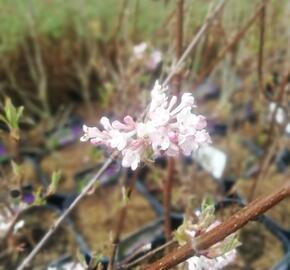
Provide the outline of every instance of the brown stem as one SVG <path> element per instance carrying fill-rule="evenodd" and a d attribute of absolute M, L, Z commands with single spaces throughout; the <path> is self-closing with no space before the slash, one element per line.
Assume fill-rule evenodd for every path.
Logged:
<path fill-rule="evenodd" d="M 217 16 L 219 15 L 223 8 L 227 0 L 221 0 L 210 14 L 207 16 L 205 21 L 193 38 L 190 43 L 185 50 L 182 55 L 178 60 L 176 64 L 175 64 L 166 78 L 163 83 L 163 85 L 167 85 L 171 80 L 181 66 L 185 60 L 195 47 L 201 38 L 208 29 L 209 27 Z"/>
<path fill-rule="evenodd" d="M 164 182 L 163 198 L 164 214 L 164 232 L 166 240 L 168 242 L 171 238 L 171 232 L 172 234 L 171 227 L 171 220 L 170 216 L 171 212 L 171 199 L 172 185 L 174 173 L 174 167 L 175 161 L 174 163 L 174 158 L 169 158 L 168 161 L 168 167 L 167 174 L 166 178 Z"/>
<path fill-rule="evenodd" d="M 265 25 L 266 9 L 266 5 L 264 5 L 261 11 L 260 15 L 260 19 L 259 23 L 260 29 L 259 48 L 258 59 L 258 70 L 257 68 L 258 75 L 259 87 L 259 91 L 262 97 L 263 89 L 264 89 L 263 70 L 263 63 L 264 47 L 265 29 Z"/>
<path fill-rule="evenodd" d="M 114 269 L 114 261 L 118 245 L 119 245 L 121 234 L 123 230 L 124 226 L 124 223 L 126 219 L 127 215 L 128 204 L 126 202 L 120 209 L 118 219 L 114 233 L 113 239 L 112 244 L 113 242 L 113 246 L 110 260 L 109 269 L 112 270 Z M 133 175 L 132 180 L 131 178 L 127 184 L 126 191 L 127 192 L 127 199 L 130 199 L 138 174 L 138 170 L 136 170 Z"/>
<path fill-rule="evenodd" d="M 255 21 L 258 17 L 258 16 L 263 9 L 265 5 L 267 0 L 264 0 L 255 11 L 254 13 L 240 31 L 232 38 L 231 39 L 220 52 L 217 57 L 208 68 L 203 71 L 199 76 L 195 84 L 196 86 L 200 84 L 213 70 L 217 65 L 225 56 L 228 52 L 229 51 L 234 48 L 234 47 L 241 39 L 250 27 Z"/>
<path fill-rule="evenodd" d="M 117 20 L 115 28 L 112 35 L 112 39 L 115 40 L 120 32 L 122 28 L 123 22 L 126 14 L 126 10 L 128 6 L 128 0 L 123 0 L 121 4 L 121 6 Z"/>
<path fill-rule="evenodd" d="M 183 8 L 184 0 L 177 0 L 176 3 L 176 59 L 178 59 L 181 57 L 183 49 Z M 182 76 L 180 72 L 177 72 L 175 76 L 175 91 L 174 91 L 177 96 L 181 95 L 180 94 L 181 88 L 181 82 Z"/>
<path fill-rule="evenodd" d="M 241 228 L 246 225 L 249 221 L 253 220 L 277 204 L 290 195 L 290 183 L 288 182 L 285 186 L 274 192 L 266 197 L 260 198 L 252 202 L 230 217 L 225 221 L 213 229 L 196 238 L 193 246 L 192 242 L 185 245 L 176 250 L 171 252 L 159 260 L 150 265 L 144 267 L 145 270 L 162 270 L 169 269 L 177 265 L 182 262 L 191 257 L 199 250 L 204 250 L 221 241 L 228 236 Z"/>

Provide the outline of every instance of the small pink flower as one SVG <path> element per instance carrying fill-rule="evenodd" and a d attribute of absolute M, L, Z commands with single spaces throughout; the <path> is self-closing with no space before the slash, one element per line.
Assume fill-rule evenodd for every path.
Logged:
<path fill-rule="evenodd" d="M 134 130 L 136 128 L 136 124 L 132 117 L 130 116 L 126 116 L 127 117 L 124 117 L 123 121 L 124 123 L 119 122 L 121 121 L 117 121 L 117 120 L 112 122 L 112 127 L 115 129 L 123 130 L 124 131 L 128 131 L 126 132 Z"/>
<path fill-rule="evenodd" d="M 141 155 L 143 154 L 144 148 L 143 140 L 134 140 L 136 141 L 132 141 L 131 146 L 130 144 L 129 148 L 123 150 L 122 153 L 123 157 L 122 164 L 123 167 L 131 167 L 132 170 L 135 170 L 138 166 L 141 160 Z"/>

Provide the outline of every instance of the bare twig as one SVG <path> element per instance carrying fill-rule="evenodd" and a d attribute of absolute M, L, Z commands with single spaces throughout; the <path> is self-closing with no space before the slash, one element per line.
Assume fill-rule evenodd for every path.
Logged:
<path fill-rule="evenodd" d="M 241 228 L 246 225 L 249 221 L 253 220 L 277 204 L 290 195 L 290 185 L 288 182 L 286 185 L 278 190 L 267 196 L 256 200 L 252 202 L 230 217 L 225 221 L 213 229 L 205 233 L 196 239 L 193 243 L 189 243 L 183 246 L 176 250 L 171 252 L 159 260 L 150 265 L 144 267 L 145 270 L 162 270 L 169 269 L 175 266 L 189 258 L 195 255 L 198 250 L 204 250 L 221 241 L 228 236 Z"/>
<path fill-rule="evenodd" d="M 171 216 L 170 218 L 171 210 L 171 201 L 172 185 L 174 174 L 174 166 L 175 162 L 174 158 L 170 157 L 172 158 L 168 158 L 168 166 L 167 175 L 164 181 L 163 199 L 164 215 L 164 232 L 166 240 L 169 241 L 171 238 L 171 232 L 172 234 L 171 227 Z"/>
<path fill-rule="evenodd" d="M 35 256 L 45 244 L 51 236 L 70 213 L 80 201 L 89 191 L 95 184 L 95 183 L 108 167 L 116 156 L 115 152 L 103 165 L 100 169 L 95 175 L 89 182 L 77 197 L 72 203 L 64 212 L 55 222 L 50 228 L 43 238 L 40 241 L 34 248 L 31 252 L 22 262 L 17 268 L 16 270 L 22 270 L 26 268 Z"/>
<path fill-rule="evenodd" d="M 183 12 L 184 0 L 177 0 L 176 5 L 176 59 L 178 59 L 181 57 L 183 49 Z M 181 77 L 182 77 L 180 73 L 177 73 L 175 76 L 175 83 L 176 95 L 179 96 L 181 88 Z"/>
<path fill-rule="evenodd" d="M 267 0 L 263 0 L 263 1 L 258 7 L 255 11 L 254 13 L 249 19 L 240 31 L 231 38 L 230 40 L 220 52 L 217 57 L 208 68 L 203 71 L 199 76 L 195 84 L 196 86 L 200 84 L 213 70 L 217 65 L 225 56 L 241 39 L 256 20 L 263 9 L 265 5 Z"/>
<path fill-rule="evenodd" d="M 109 265 L 109 269 L 112 270 L 114 269 L 114 262 L 116 253 L 120 240 L 121 234 L 123 230 L 125 219 L 126 221 L 128 206 L 127 202 L 120 208 L 117 224 L 114 232 L 113 241 L 113 246 Z M 128 184 L 127 185 L 126 194 L 127 200 L 130 199 L 138 174 L 139 170 L 138 170 L 134 172 L 132 179 L 130 179 Z"/>
<path fill-rule="evenodd" d="M 164 232 L 166 240 L 169 241 L 171 238 L 171 216 L 170 218 L 171 210 L 171 201 L 172 185 L 174 174 L 174 158 L 170 157 L 168 160 L 167 175 L 164 181 L 163 195 L 164 217 Z M 176 58 L 178 59 L 182 56 L 183 36 L 183 6 L 184 0 L 178 0 L 176 3 Z M 176 73 L 174 79 L 175 84 L 174 87 L 175 93 L 178 97 L 181 89 L 181 73 Z M 168 251 L 168 249 L 165 250 Z"/>
<path fill-rule="evenodd" d="M 259 23 L 260 29 L 259 47 L 258 60 L 258 68 L 257 70 L 258 74 L 259 88 L 259 92 L 262 97 L 264 95 L 262 95 L 264 87 L 263 70 L 263 64 L 264 48 L 265 30 L 265 26 L 266 8 L 266 4 L 265 4 L 262 9 L 260 15 L 260 19 Z"/>
<path fill-rule="evenodd" d="M 220 2 L 213 11 L 206 19 L 205 23 L 203 25 L 199 30 L 190 43 L 187 48 L 174 66 L 171 70 L 171 71 L 165 80 L 164 79 L 163 85 L 167 85 L 171 79 L 176 73 L 181 66 L 192 50 L 197 44 L 200 39 L 207 30 L 208 28 L 216 17 L 220 12 L 225 4 L 226 0 L 221 0 Z"/>
<path fill-rule="evenodd" d="M 50 109 L 48 97 L 47 80 L 47 76 L 46 71 L 44 66 L 42 53 L 37 35 L 37 27 L 36 27 L 34 15 L 33 11 L 33 3 L 30 1 L 28 1 L 27 19 L 28 21 L 30 34 L 33 42 L 34 55 L 34 70 L 33 77 L 38 89 L 38 94 L 40 101 L 41 101 L 46 114 L 46 116 L 50 116 Z M 33 63 L 33 61 L 27 62 L 31 64 Z M 28 53 L 27 55 L 28 59 L 30 57 Z"/>
<path fill-rule="evenodd" d="M 121 6 L 118 17 L 117 19 L 115 28 L 112 34 L 112 39 L 115 40 L 121 29 L 123 24 L 123 22 L 125 15 L 126 11 L 129 1 L 127 0 L 123 0 L 121 4 Z"/>
<path fill-rule="evenodd" d="M 155 249 L 150 251 L 144 255 L 129 263 L 123 265 L 118 268 L 119 270 L 130 269 L 135 266 L 139 264 L 143 261 L 151 257 L 157 253 L 161 251 L 166 248 L 173 246 L 176 242 L 176 241 L 177 240 L 173 239 L 169 241 Z"/>

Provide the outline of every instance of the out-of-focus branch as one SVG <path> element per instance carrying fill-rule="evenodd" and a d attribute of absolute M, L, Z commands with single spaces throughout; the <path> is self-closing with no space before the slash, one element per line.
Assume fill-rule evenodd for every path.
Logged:
<path fill-rule="evenodd" d="M 216 58 L 209 67 L 202 72 L 195 83 L 196 86 L 200 84 L 213 70 L 217 65 L 225 56 L 241 39 L 252 25 L 259 17 L 259 15 L 264 8 L 266 4 L 267 0 L 263 0 L 261 4 L 258 6 L 253 14 L 248 20 L 239 32 L 235 34 L 220 52 L 217 56 Z"/>
<path fill-rule="evenodd" d="M 57 229 L 65 219 L 76 206 L 87 194 L 95 184 L 96 182 L 99 178 L 109 166 L 110 165 L 117 154 L 115 152 L 103 165 L 100 169 L 92 178 L 89 182 L 77 197 L 72 203 L 55 222 L 44 236 L 31 252 L 22 262 L 17 268 L 16 270 L 22 270 L 26 268 L 34 257 L 35 257 L 40 250 L 45 244 L 51 236 Z"/>

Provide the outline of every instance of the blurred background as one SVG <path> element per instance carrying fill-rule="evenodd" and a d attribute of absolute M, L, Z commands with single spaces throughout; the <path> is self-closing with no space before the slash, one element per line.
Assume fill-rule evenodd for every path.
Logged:
<path fill-rule="evenodd" d="M 156 80 L 163 81 L 219 2 L 215 0 L 66 0 L 0 0 L 0 244 L 0 269 L 14 269 L 41 238 L 52 222 L 71 202 L 110 154 L 107 150 L 79 142 L 83 125 L 96 126 L 103 114 L 113 120 L 122 118 L 128 114 L 138 118 L 150 99 L 150 91 Z M 269 1 L 247 0 L 228 0 L 201 37 L 169 84 L 170 91 L 192 92 L 196 100 L 198 112 L 206 116 L 213 143 L 210 148 L 196 156 L 176 161 L 172 198 L 172 225 L 175 229 L 182 221 L 182 216 L 190 206 L 197 209 L 205 195 L 209 194 L 218 202 L 232 198 L 235 205 L 229 204 L 217 213 L 222 220 L 237 209 L 236 202 L 245 202 L 272 191 L 289 179 L 290 149 L 289 137 L 290 133 L 290 0 Z M 95 190 L 82 201 L 34 260 L 30 269 L 75 269 L 68 263 L 80 261 L 85 264 L 94 259 L 105 268 L 112 248 L 112 238 L 124 200 L 123 187 L 134 178 L 130 172 L 121 169 L 120 162 L 116 161 L 106 171 Z M 143 164 L 134 183 L 133 194 L 128 203 L 127 213 L 116 258 L 117 262 L 127 262 L 143 253 L 146 244 L 153 248 L 165 242 L 162 230 L 162 181 L 166 174 L 167 161 L 161 157 L 154 164 Z M 288 199 L 269 211 L 266 216 L 244 228 L 240 234 L 241 245 L 236 265 L 228 269 L 290 269 L 290 204 Z"/>

